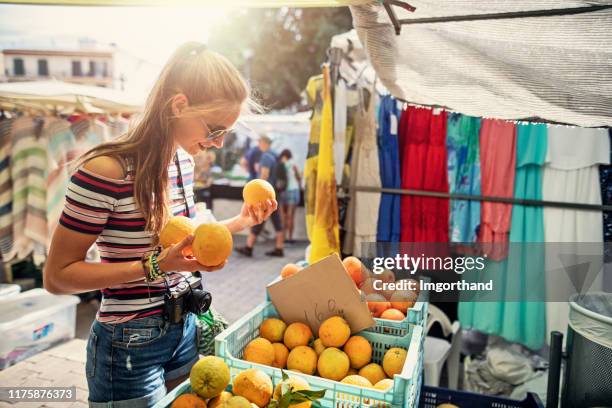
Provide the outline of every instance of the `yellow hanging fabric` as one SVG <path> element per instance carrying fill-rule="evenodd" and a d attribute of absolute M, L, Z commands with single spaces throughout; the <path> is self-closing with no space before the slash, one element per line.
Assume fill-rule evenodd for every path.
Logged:
<path fill-rule="evenodd" d="M 312 233 L 314 222 L 317 173 L 319 149 L 319 143 L 321 124 L 321 120 L 323 105 L 323 99 L 322 95 L 323 87 L 323 75 L 318 75 L 310 78 L 306 88 L 306 92 L 309 104 L 312 108 L 311 124 L 310 131 L 307 156 L 304 173 L 305 183 L 305 205 L 307 236 L 311 242 L 313 237 Z"/>
<path fill-rule="evenodd" d="M 322 107 L 318 145 L 318 155 L 315 185 L 314 204 L 314 214 L 310 233 L 311 245 L 309 263 L 313 263 L 333 253 L 339 254 L 339 230 L 338 209 L 333 157 L 333 120 L 331 90 L 329 67 L 324 65 L 322 83 Z"/>

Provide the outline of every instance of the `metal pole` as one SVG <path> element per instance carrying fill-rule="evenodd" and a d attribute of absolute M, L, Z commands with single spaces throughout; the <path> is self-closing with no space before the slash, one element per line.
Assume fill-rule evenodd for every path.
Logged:
<path fill-rule="evenodd" d="M 563 334 L 557 331 L 553 331 L 551 334 L 551 338 L 549 356 L 549 368 L 547 390 L 547 395 L 546 408 L 558 408 L 558 405 L 560 386 L 561 364 L 562 360 L 562 348 Z"/>

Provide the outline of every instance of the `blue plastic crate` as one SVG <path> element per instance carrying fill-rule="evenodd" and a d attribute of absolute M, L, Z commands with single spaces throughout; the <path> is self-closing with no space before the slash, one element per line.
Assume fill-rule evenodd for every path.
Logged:
<path fill-rule="evenodd" d="M 537 395 L 529 392 L 527 396 L 523 401 L 514 400 L 506 398 L 478 394 L 467 392 L 427 386 L 423 386 L 421 390 L 419 408 L 436 408 L 439 404 L 446 403 L 451 403 L 461 408 L 544 408 L 543 404 Z"/>
<path fill-rule="evenodd" d="M 397 336 L 367 331 L 358 333 L 368 339 L 372 345 L 373 350 L 372 361 L 380 363 L 386 351 L 392 347 L 401 347 L 408 350 L 408 354 L 402 373 L 394 377 L 394 388 L 385 392 L 373 389 L 367 389 L 322 378 L 293 372 L 289 374 L 302 377 L 309 383 L 311 388 L 316 390 L 323 389 L 327 390 L 325 397 L 320 400 L 321 406 L 327 408 L 380 407 L 417 408 L 423 362 L 423 328 L 419 326 L 411 326 L 405 336 Z M 281 370 L 271 367 L 242 360 L 242 353 L 244 348 L 248 343 L 259 335 L 259 327 L 265 319 L 279 316 L 272 303 L 268 301 L 260 305 L 242 318 L 233 324 L 216 338 L 215 345 L 216 355 L 224 359 L 229 366 L 233 378 L 240 372 L 246 369 L 255 367 L 267 373 L 276 385 L 281 379 Z"/>

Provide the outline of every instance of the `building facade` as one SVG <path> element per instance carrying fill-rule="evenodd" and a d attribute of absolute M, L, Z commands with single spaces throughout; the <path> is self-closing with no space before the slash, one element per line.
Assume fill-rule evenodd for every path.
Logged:
<path fill-rule="evenodd" d="M 112 51 L 91 51 L 79 50 L 71 51 L 49 50 L 13 49 L 4 49 L 2 53 L 4 79 L 10 82 L 54 79 L 79 84 L 113 88 L 114 68 L 114 57 Z"/>

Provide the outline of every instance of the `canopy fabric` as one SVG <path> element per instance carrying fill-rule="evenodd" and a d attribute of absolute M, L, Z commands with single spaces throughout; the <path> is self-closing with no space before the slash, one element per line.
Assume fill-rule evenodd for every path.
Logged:
<path fill-rule="evenodd" d="M 396 97 L 418 104 L 443 106 L 469 115 L 507 119 L 538 118 L 583 126 L 612 126 L 612 9 L 573 15 L 509 19 L 403 25 L 400 36 L 396 36 L 391 20 L 382 5 L 374 3 L 366 5 L 352 6 L 353 23 L 375 69 L 382 82 Z M 610 1 L 574 0 L 509 1 L 501 0 L 482 1 L 476 0 L 406 0 L 417 9 L 413 14 L 397 7 L 393 7 L 400 19 L 506 12 L 612 4 Z"/>
<path fill-rule="evenodd" d="M 4 1 L 0 0 L 0 3 L 25 4 L 52 5 L 87 6 L 186 6 L 219 7 L 219 1 L 215 0 L 14 0 Z M 228 3 L 227 6 L 232 7 L 249 7 L 253 8 L 276 7 L 334 7 L 365 4 L 371 2 L 371 0 L 236 0 Z"/>
<path fill-rule="evenodd" d="M 38 106 L 48 106 L 77 107 L 85 111 L 93 113 L 105 112 L 132 113 L 141 111 L 145 96 L 128 94 L 119 90 L 54 81 L 30 81 L 26 82 L 0 83 L 0 102 L 5 106 L 18 105 L 34 108 Z"/>

